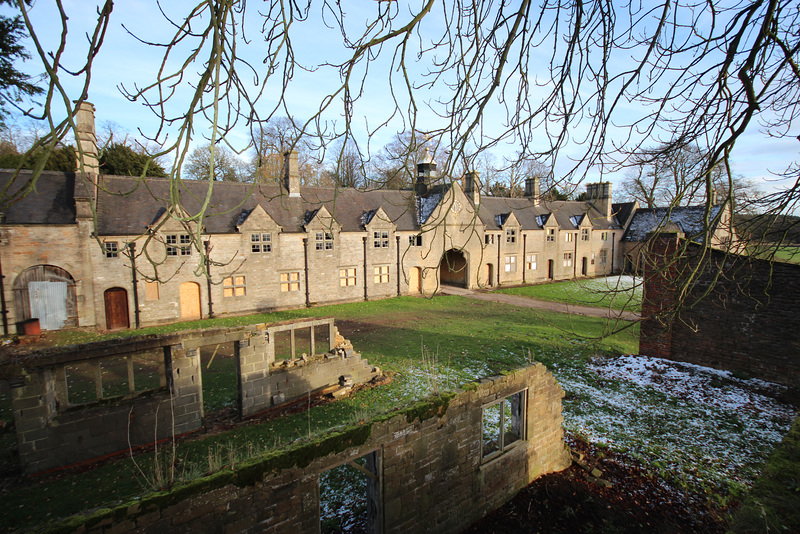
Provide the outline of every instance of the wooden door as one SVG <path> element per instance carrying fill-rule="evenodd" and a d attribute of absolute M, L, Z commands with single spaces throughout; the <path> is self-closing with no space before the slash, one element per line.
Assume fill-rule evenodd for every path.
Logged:
<path fill-rule="evenodd" d="M 106 290 L 104 294 L 106 321 L 106 328 L 109 330 L 127 328 L 129 327 L 129 320 L 127 291 L 123 288 L 116 287 Z"/>
<path fill-rule="evenodd" d="M 181 318 L 187 320 L 200 319 L 201 317 L 200 304 L 200 288 L 199 284 L 192 282 L 186 282 L 180 285 L 180 302 Z"/>
<path fill-rule="evenodd" d="M 411 267 L 409 274 L 409 293 L 419 293 L 421 290 L 421 271 L 419 267 Z"/>

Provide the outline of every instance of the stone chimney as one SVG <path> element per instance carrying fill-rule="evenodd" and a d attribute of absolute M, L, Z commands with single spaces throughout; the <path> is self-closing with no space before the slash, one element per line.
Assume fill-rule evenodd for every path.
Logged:
<path fill-rule="evenodd" d="M 612 184 L 609 182 L 601 182 L 599 183 L 587 184 L 586 189 L 586 196 L 588 201 L 602 214 L 607 218 L 610 218 L 612 213 L 612 203 L 611 188 Z"/>
<path fill-rule="evenodd" d="M 417 180 L 415 186 L 415 191 L 418 196 L 424 196 L 427 192 L 432 182 L 432 179 L 436 177 L 437 163 L 433 160 L 427 147 L 422 161 L 417 164 Z"/>
<path fill-rule="evenodd" d="M 480 181 L 479 172 L 474 170 L 466 173 L 464 179 L 464 191 L 467 197 L 472 201 L 473 205 L 478 206 L 480 202 L 480 190 L 481 186 Z"/>
<path fill-rule="evenodd" d="M 99 173 L 98 150 L 95 129 L 95 109 L 93 104 L 84 101 L 80 103 L 75 113 L 76 133 L 76 141 L 80 148 L 78 152 L 78 172 L 82 171 L 86 174 L 96 177 Z"/>
<path fill-rule="evenodd" d="M 525 186 L 524 197 L 532 199 L 534 205 L 539 205 L 541 200 L 540 189 L 540 177 L 530 177 L 525 180 Z"/>
<path fill-rule="evenodd" d="M 284 154 L 284 185 L 288 193 L 289 197 L 300 197 L 300 185 L 299 170 L 298 153 L 295 151 L 289 151 Z"/>

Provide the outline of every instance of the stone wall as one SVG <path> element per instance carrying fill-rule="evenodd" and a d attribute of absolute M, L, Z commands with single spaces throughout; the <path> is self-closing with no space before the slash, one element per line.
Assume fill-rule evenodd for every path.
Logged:
<path fill-rule="evenodd" d="M 28 474 L 95 459 L 200 429 L 204 418 L 200 348 L 234 342 L 238 372 L 238 403 L 240 417 L 252 417 L 274 405 L 292 401 L 323 388 L 345 382 L 349 385 L 362 384 L 380 374 L 380 370 L 370 365 L 336 332 L 332 317 L 266 325 L 262 324 L 232 329 L 215 329 L 96 343 L 36 354 L 18 362 L 3 364 L 0 374 L 18 384 L 11 392 L 21 464 Z M 293 346 L 302 344 L 298 331 L 312 333 L 308 346 L 326 354 L 290 354 L 288 359 L 275 361 L 275 335 L 284 332 L 291 336 Z M 315 345 L 313 335 L 316 327 L 327 333 L 321 343 Z M 338 342 L 347 349 L 329 352 Z"/>
<path fill-rule="evenodd" d="M 370 527 L 373 532 L 447 533 L 460 531 L 507 500 L 538 476 L 565 468 L 570 462 L 563 440 L 560 387 L 542 364 L 535 364 L 502 376 L 482 380 L 453 395 L 439 396 L 393 414 L 327 435 L 315 442 L 298 444 L 247 461 L 234 469 L 222 471 L 166 493 L 155 494 L 113 509 L 104 509 L 87 518 L 70 520 L 70 528 L 94 532 L 215 532 L 266 531 L 278 533 L 320 532 L 319 474 L 358 458 L 369 455 L 368 467 L 375 477 L 374 491 L 367 490 L 374 506 Z M 520 439 L 492 455 L 486 455 L 485 412 L 514 396 L 524 399 L 515 417 L 522 435 Z"/>
<path fill-rule="evenodd" d="M 797 327 L 797 317 L 800 312 L 800 266 L 735 255 L 691 245 L 683 252 L 682 241 L 673 236 L 653 241 L 646 263 L 645 289 L 642 315 L 645 319 L 641 326 L 640 353 L 648 356 L 665 358 L 733 371 L 794 387 L 800 387 L 800 332 Z M 676 290 L 696 269 L 698 274 L 687 297 L 680 304 Z M 705 253 L 699 271 L 697 266 L 701 253 Z M 672 313 L 681 304 L 677 314 Z"/>

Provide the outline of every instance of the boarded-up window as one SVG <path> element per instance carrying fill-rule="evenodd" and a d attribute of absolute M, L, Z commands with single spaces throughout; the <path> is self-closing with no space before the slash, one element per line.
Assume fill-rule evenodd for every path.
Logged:
<path fill-rule="evenodd" d="M 146 281 L 145 284 L 145 299 L 148 301 L 159 300 L 159 283 L 156 281 Z"/>
<path fill-rule="evenodd" d="M 378 284 L 383 283 L 389 283 L 389 266 L 387 265 L 385 266 L 378 266 L 374 267 L 374 283 Z"/>
<path fill-rule="evenodd" d="M 246 294 L 245 283 L 245 276 L 232 276 L 224 279 L 223 282 L 223 296 L 226 297 L 243 296 Z"/>
<path fill-rule="evenodd" d="M 280 273 L 280 290 L 283 292 L 295 291 L 299 291 L 300 287 L 299 282 L 299 272 L 290 272 L 286 273 Z"/>
<path fill-rule="evenodd" d="M 356 268 L 347 268 L 345 269 L 340 269 L 340 287 L 355 286 L 357 282 L 356 273 Z"/>

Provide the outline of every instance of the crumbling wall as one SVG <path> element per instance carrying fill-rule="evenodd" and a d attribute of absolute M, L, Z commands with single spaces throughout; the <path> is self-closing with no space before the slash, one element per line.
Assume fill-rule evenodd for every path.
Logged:
<path fill-rule="evenodd" d="M 570 461 L 563 439 L 561 404 L 563 392 L 551 374 L 539 363 L 470 385 L 456 394 L 435 397 L 398 412 L 324 436 L 316 441 L 293 445 L 284 450 L 271 452 L 164 494 L 160 493 L 71 522 L 69 527 L 94 533 L 100 531 L 159 533 L 167 529 L 176 532 L 266 531 L 277 533 L 319 532 L 319 476 L 327 470 L 366 455 L 374 454 L 379 495 L 371 529 L 377 532 L 447 533 L 460 531 L 507 500 L 538 476 L 565 468 Z M 492 421 L 485 415 L 510 398 L 525 400 L 512 412 L 522 434 L 500 450 L 488 453 Z"/>
<path fill-rule="evenodd" d="M 647 261 L 642 315 L 644 319 L 640 332 L 640 353 L 648 356 L 664 358 L 733 371 L 794 387 L 800 386 L 800 331 L 797 327 L 797 317 L 800 312 L 800 266 L 726 253 L 716 250 L 690 246 L 686 254 L 678 256 L 679 247 L 676 236 L 653 240 Z M 690 293 L 679 300 L 678 290 L 687 277 L 696 274 Z M 680 309 L 676 317 L 670 313 L 677 305 Z"/>
<path fill-rule="evenodd" d="M 275 405 L 290 401 L 331 385 L 349 386 L 366 382 L 380 374 L 380 370 L 370 365 L 336 332 L 332 317 L 266 325 L 262 324 L 232 329 L 212 329 L 89 344 L 36 354 L 17 362 L 0 365 L 0 375 L 16 377 L 12 397 L 20 460 L 26 473 L 36 473 L 113 454 L 200 429 L 204 419 L 200 348 L 234 342 L 238 373 L 238 401 L 241 417 L 250 417 Z M 292 340 L 290 359 L 275 362 L 275 332 L 287 332 Z M 310 351 L 294 357 L 295 330 L 311 331 Z M 314 327 L 326 333 L 321 343 L 314 344 Z M 325 351 L 326 355 L 314 354 L 315 350 Z"/>

